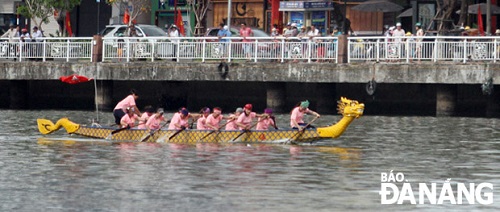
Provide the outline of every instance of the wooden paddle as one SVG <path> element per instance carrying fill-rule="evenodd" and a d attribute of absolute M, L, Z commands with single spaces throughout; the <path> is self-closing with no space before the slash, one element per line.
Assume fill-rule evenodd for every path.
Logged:
<path fill-rule="evenodd" d="M 161 127 L 157 129 L 152 131 L 147 135 L 140 140 L 140 142 L 144 142 L 146 141 L 156 133 L 161 130 L 161 128 L 165 127 L 166 125 L 170 123 L 170 119 L 169 121 L 165 122 Z"/>
<path fill-rule="evenodd" d="M 249 129 L 244 129 L 243 132 L 242 132 L 236 136 L 236 137 L 231 140 L 231 142 L 233 142 L 241 136 L 246 133 L 251 132 L 251 131 L 250 129 L 256 126 L 259 122 L 258 120 L 256 123 L 252 125 Z"/>
<path fill-rule="evenodd" d="M 293 136 L 287 140 L 284 144 L 286 144 L 290 142 L 293 143 L 292 139 L 293 140 L 295 140 L 295 138 L 302 134 L 307 128 L 308 127 L 313 123 L 320 117 L 317 116 L 307 124 Z"/>
<path fill-rule="evenodd" d="M 216 132 L 221 132 L 219 131 L 229 123 L 235 120 L 230 120 L 232 121 L 227 122 L 221 126 L 216 130 L 214 130 L 209 133 L 203 137 L 198 140 L 197 142 L 201 141 L 210 135 Z"/>
<path fill-rule="evenodd" d="M 168 142 L 170 140 L 180 133 L 186 129 L 187 128 L 181 128 L 181 129 L 177 131 L 168 138 Z"/>
<path fill-rule="evenodd" d="M 117 129 L 112 131 L 105 139 L 109 140 L 110 139 L 111 139 L 113 135 L 120 132 L 125 130 L 130 129 L 130 126 L 127 125 L 127 127 Z"/>

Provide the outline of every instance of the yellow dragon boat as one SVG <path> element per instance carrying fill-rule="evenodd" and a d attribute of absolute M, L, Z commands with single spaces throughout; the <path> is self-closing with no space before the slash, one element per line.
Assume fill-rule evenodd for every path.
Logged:
<path fill-rule="evenodd" d="M 201 142 L 216 143 L 226 143 L 235 142 L 252 143 L 256 142 L 269 143 L 292 143 L 311 142 L 326 138 L 336 138 L 343 134 L 343 133 L 353 120 L 363 115 L 364 104 L 342 97 L 337 106 L 338 113 L 344 117 L 338 122 L 330 126 L 307 129 L 300 131 L 296 129 L 286 129 L 262 131 L 253 130 L 247 131 L 228 131 L 222 130 L 218 131 L 185 129 L 187 130 L 151 130 L 131 129 L 117 130 L 116 128 L 108 127 L 87 126 L 74 123 L 66 118 L 59 119 L 55 124 L 51 121 L 46 119 L 37 119 L 38 129 L 43 134 L 49 134 L 56 131 L 62 127 L 69 133 L 86 137 L 105 139 L 113 141 L 129 141 L 183 143 L 197 143 Z"/>

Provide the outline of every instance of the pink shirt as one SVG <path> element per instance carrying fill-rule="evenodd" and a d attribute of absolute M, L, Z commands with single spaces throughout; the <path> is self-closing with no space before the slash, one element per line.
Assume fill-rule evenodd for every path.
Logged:
<path fill-rule="evenodd" d="M 292 110 L 291 117 L 290 125 L 292 128 L 295 127 L 293 123 L 293 120 L 295 120 L 297 124 L 304 123 L 303 118 L 304 114 L 309 112 L 310 111 L 307 107 L 302 113 L 299 109 L 301 107 L 297 107 Z"/>
<path fill-rule="evenodd" d="M 118 109 L 122 109 L 125 113 L 126 108 L 129 107 L 136 106 L 135 99 L 133 96 L 134 95 L 128 95 L 127 97 L 118 103 L 114 109 L 114 110 Z"/>
<path fill-rule="evenodd" d="M 238 130 L 238 126 L 236 125 L 236 121 L 238 117 L 234 114 L 232 114 L 228 117 L 230 118 L 227 122 L 225 130 Z"/>
<path fill-rule="evenodd" d="M 250 37 L 252 33 L 252 30 L 248 27 L 247 27 L 244 29 L 242 28 L 239 30 L 241 38 L 242 37 Z M 247 39 L 243 39 L 242 42 L 251 42 L 251 40 Z"/>
<path fill-rule="evenodd" d="M 238 118 L 236 122 L 242 124 L 246 126 L 251 126 L 252 119 L 256 117 L 256 113 L 254 112 L 250 112 L 250 114 L 248 116 L 244 113 L 241 114 Z M 239 129 L 241 130 L 245 129 L 240 127 Z"/>
<path fill-rule="evenodd" d="M 149 113 L 145 112 L 144 112 L 139 120 L 139 123 L 137 128 L 140 129 L 147 129 L 146 125 L 147 119 L 148 121 L 151 116 L 147 114 Z M 143 120 L 145 121 L 142 121 Z"/>
<path fill-rule="evenodd" d="M 130 116 L 127 114 L 125 115 L 124 115 L 121 119 L 120 123 L 123 124 L 121 125 L 126 124 L 132 128 L 133 126 L 134 128 L 135 122 L 135 121 L 139 119 L 139 117 L 135 114 L 134 114 L 131 116 Z"/>
<path fill-rule="evenodd" d="M 176 124 L 181 126 L 188 127 L 188 122 L 189 118 L 187 117 L 186 116 L 183 120 L 181 117 L 180 113 L 175 113 L 172 118 L 168 128 L 170 130 L 179 130 L 182 128 L 177 127 Z"/>
<path fill-rule="evenodd" d="M 259 118 L 258 121 L 258 122 L 256 126 L 256 130 L 268 130 L 268 129 L 270 125 L 274 125 L 274 121 L 270 118 L 266 118 L 266 119 Z"/>
<path fill-rule="evenodd" d="M 207 129 L 205 124 L 206 122 L 206 118 L 205 116 L 201 116 L 197 121 L 197 129 L 200 130 L 205 130 Z"/>
<path fill-rule="evenodd" d="M 208 123 L 212 126 L 214 126 L 218 128 L 219 128 L 219 124 L 222 119 L 223 119 L 223 115 L 220 115 L 215 118 L 211 113 L 206 119 L 206 124 Z M 208 127 L 207 129 L 209 129 Z"/>
<path fill-rule="evenodd" d="M 157 118 L 156 115 L 152 115 L 145 124 L 148 129 L 155 130 L 160 128 L 160 122 L 164 120 L 164 116 L 163 115 Z"/>

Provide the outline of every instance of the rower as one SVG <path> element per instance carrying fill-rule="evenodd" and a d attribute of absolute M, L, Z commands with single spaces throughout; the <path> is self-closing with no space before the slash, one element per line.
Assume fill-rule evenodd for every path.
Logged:
<path fill-rule="evenodd" d="M 140 97 L 135 89 L 131 89 L 129 95 L 118 103 L 115 107 L 113 111 L 113 114 L 115 118 L 115 123 L 118 125 L 122 124 L 121 123 L 121 118 L 127 113 L 126 108 L 134 108 L 134 112 L 137 116 L 141 116 L 141 114 L 139 110 L 136 105 L 136 100 Z"/>
<path fill-rule="evenodd" d="M 318 118 L 321 116 L 316 112 L 308 108 L 310 104 L 308 100 L 306 100 L 301 102 L 298 106 L 293 109 L 291 113 L 291 118 L 290 125 L 293 129 L 297 129 L 302 130 L 302 128 L 308 125 L 304 123 L 303 118 L 304 114 L 310 114 L 314 115 Z M 306 127 L 309 128 L 314 128 L 314 127 L 310 125 Z"/>
<path fill-rule="evenodd" d="M 223 118 L 223 115 L 221 115 L 222 112 L 220 107 L 214 107 L 213 110 L 212 114 L 211 114 L 206 118 L 205 125 L 207 129 L 219 130 L 220 126 L 220 122 Z"/>
<path fill-rule="evenodd" d="M 139 120 L 138 129 L 147 129 L 146 124 L 146 123 L 150 117 L 154 114 L 155 110 L 154 109 L 151 105 L 148 105 L 144 107 L 144 111 L 145 111 L 141 116 Z"/>
<path fill-rule="evenodd" d="M 257 114 L 254 112 L 252 112 L 252 104 L 246 104 L 243 108 L 243 113 L 241 114 L 240 115 L 236 121 L 236 125 L 238 126 L 240 130 L 250 130 L 250 129 L 252 126 L 252 122 L 255 117 L 259 117 L 258 118 L 268 116 L 265 114 Z"/>
<path fill-rule="evenodd" d="M 146 125 L 147 129 L 154 130 L 156 130 L 160 128 L 160 126 L 161 122 L 165 120 L 164 116 L 164 112 L 163 108 L 158 108 L 155 114 L 152 115 L 147 121 L 145 125 Z"/>
<path fill-rule="evenodd" d="M 200 111 L 200 116 L 197 120 L 197 129 L 200 130 L 205 130 L 207 129 L 206 124 L 206 119 L 210 114 L 210 108 L 206 107 L 203 107 Z"/>
<path fill-rule="evenodd" d="M 229 115 L 228 119 L 226 123 L 226 127 L 225 130 L 238 130 L 238 126 L 236 125 L 236 121 L 238 118 L 243 112 L 243 108 L 239 107 L 238 107 L 234 113 Z"/>
<path fill-rule="evenodd" d="M 276 125 L 274 118 L 274 116 L 272 116 L 272 109 L 268 108 L 266 108 L 263 113 L 269 115 L 266 117 L 260 117 L 256 126 L 256 130 L 268 130 L 269 128 L 269 126 L 273 126 L 275 129 L 279 129 L 278 128 Z"/>
<path fill-rule="evenodd" d="M 188 122 L 191 115 L 187 109 L 183 108 L 179 113 L 174 114 L 169 125 L 168 129 L 171 130 L 178 130 L 185 129 L 189 128 Z"/>
<path fill-rule="evenodd" d="M 135 122 L 138 121 L 139 117 L 136 113 L 135 115 L 135 111 L 134 107 L 127 107 L 126 110 L 127 111 L 126 115 L 123 116 L 120 121 L 121 128 L 132 128 L 135 126 Z"/>

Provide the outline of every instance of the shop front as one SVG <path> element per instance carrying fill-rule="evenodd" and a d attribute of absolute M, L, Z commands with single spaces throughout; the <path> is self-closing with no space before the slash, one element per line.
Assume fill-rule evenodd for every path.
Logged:
<path fill-rule="evenodd" d="M 279 11 L 285 12 L 283 23 L 295 23 L 299 28 L 303 26 L 307 27 L 313 25 L 324 35 L 330 34 L 326 30 L 330 28 L 329 23 L 330 12 L 331 14 L 334 10 L 334 6 L 332 2 L 322 1 L 313 2 L 301 1 L 281 1 Z"/>

